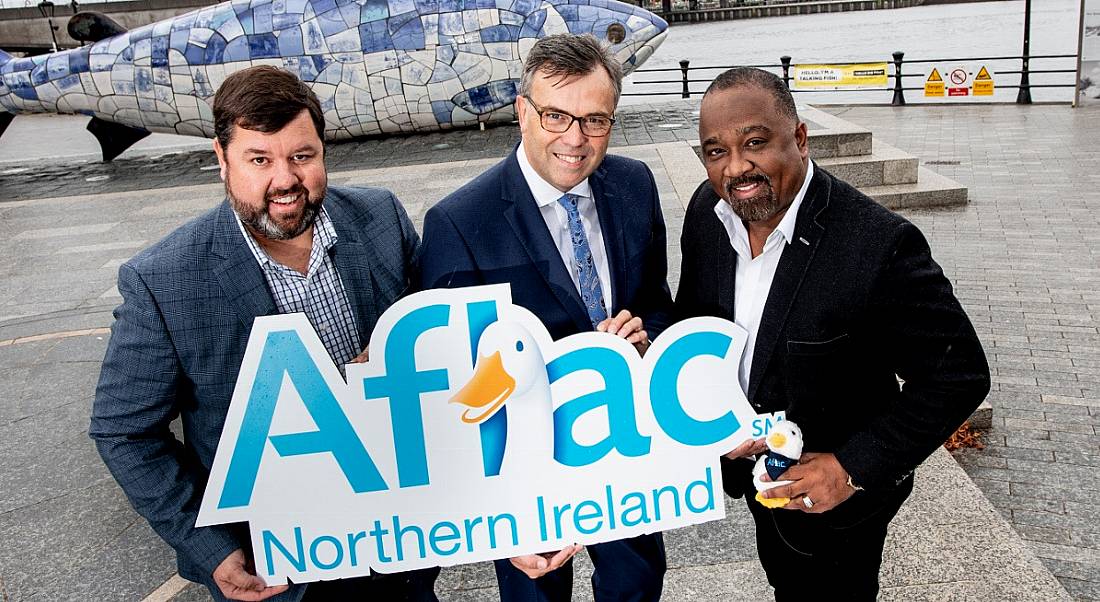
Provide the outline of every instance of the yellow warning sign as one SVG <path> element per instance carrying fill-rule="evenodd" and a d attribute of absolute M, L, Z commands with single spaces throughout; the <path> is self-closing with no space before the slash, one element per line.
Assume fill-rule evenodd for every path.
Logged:
<path fill-rule="evenodd" d="M 825 89 L 842 90 L 871 89 L 886 89 L 888 85 L 888 63 L 854 64 L 797 64 L 792 66 L 791 76 L 794 90 L 821 90 Z"/>
<path fill-rule="evenodd" d="M 994 92 L 994 81 L 992 76 L 985 66 L 982 66 L 974 79 L 972 86 L 974 96 L 992 96 Z"/>
<path fill-rule="evenodd" d="M 934 67 L 928 77 L 924 85 L 924 97 L 943 97 L 945 93 L 945 85 L 941 76 L 937 68 Z"/>

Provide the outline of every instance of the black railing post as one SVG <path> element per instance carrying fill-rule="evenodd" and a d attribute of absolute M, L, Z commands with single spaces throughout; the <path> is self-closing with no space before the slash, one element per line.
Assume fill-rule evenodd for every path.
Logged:
<path fill-rule="evenodd" d="M 783 80 L 785 85 L 790 89 L 790 76 L 789 74 L 792 57 L 786 55 L 780 57 L 781 62 L 783 71 Z"/>
<path fill-rule="evenodd" d="M 689 87 L 689 81 L 688 77 L 689 73 L 689 60 L 681 60 L 679 63 L 682 73 L 682 98 L 690 98 L 691 94 Z"/>
<path fill-rule="evenodd" d="M 1024 25 L 1023 42 L 1023 52 L 1020 85 L 1016 102 L 1019 104 L 1032 104 L 1029 76 L 1029 51 L 1031 0 L 1025 0 L 1025 7 Z"/>
<path fill-rule="evenodd" d="M 891 54 L 894 60 L 895 74 L 894 73 L 895 81 L 893 98 L 891 104 L 894 106 L 902 106 L 906 105 L 902 81 L 902 67 L 904 51 L 896 51 Z"/>

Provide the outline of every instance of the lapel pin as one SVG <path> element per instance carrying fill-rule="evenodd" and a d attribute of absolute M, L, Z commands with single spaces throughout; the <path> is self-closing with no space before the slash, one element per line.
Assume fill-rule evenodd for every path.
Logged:
<path fill-rule="evenodd" d="M 808 240 L 803 237 L 799 237 L 800 242 L 801 242 L 805 245 L 809 246 L 810 244 L 810 242 Z"/>

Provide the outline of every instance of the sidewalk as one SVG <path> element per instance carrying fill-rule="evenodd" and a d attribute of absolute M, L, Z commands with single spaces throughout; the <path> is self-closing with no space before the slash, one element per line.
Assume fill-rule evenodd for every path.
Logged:
<path fill-rule="evenodd" d="M 1099 111 L 1048 106 L 949 107 L 860 107 L 828 109 L 875 131 L 875 138 L 914 153 L 938 172 L 969 185 L 971 204 L 964 209 L 907 213 L 930 237 L 933 249 L 978 328 L 994 371 L 994 426 L 985 451 L 962 454 L 963 471 L 943 452 L 935 454 L 919 473 L 917 491 L 899 516 L 890 535 L 883 573 L 883 600 L 1068 600 L 1059 582 L 1078 600 L 1100 600 L 1100 513 L 1090 500 L 1100 495 L 1100 332 L 1099 196 L 1100 154 L 1092 142 L 1100 132 Z M 221 188 L 207 152 L 197 152 L 154 159 L 132 159 L 107 165 L 54 162 L 44 178 L 32 164 L 0 166 L 0 254 L 17 260 L 0 264 L 0 506 L 0 590 L 11 599 L 140 600 L 174 575 L 172 554 L 129 507 L 85 436 L 92 392 L 117 296 L 113 279 L 119 263 L 219 200 Z M 517 132 L 510 127 L 332 146 L 332 183 L 377 184 L 393 188 L 419 225 L 426 207 L 512 149 Z M 667 600 L 758 600 L 770 597 L 755 556 L 751 523 L 741 502 L 733 502 L 726 521 L 670 533 Z M 670 239 L 670 281 L 678 280 L 678 239 L 684 201 L 703 176 L 684 141 L 695 138 L 694 103 L 672 103 L 630 109 L 612 140 L 613 151 L 643 159 L 653 168 L 662 196 Z M 443 599 L 495 600 L 491 570 L 484 565 L 447 570 L 439 587 Z M 204 592 L 188 586 L 174 600 L 206 600 Z M 577 600 L 588 589 L 578 573 Z"/>

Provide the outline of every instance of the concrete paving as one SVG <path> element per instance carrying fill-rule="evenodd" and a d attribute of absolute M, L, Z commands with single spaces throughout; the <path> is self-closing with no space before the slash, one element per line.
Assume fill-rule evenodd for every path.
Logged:
<path fill-rule="evenodd" d="M 980 331 L 994 370 L 994 422 L 985 450 L 960 454 L 961 466 L 940 451 L 919 470 L 917 491 L 896 520 L 887 545 L 882 600 L 1100 600 L 1100 523 L 1095 499 L 1100 493 L 1100 332 L 1100 267 L 1098 263 L 1100 158 L 1093 142 L 1100 133 L 1100 110 L 1044 106 L 949 106 L 892 108 L 862 107 L 828 109 L 873 130 L 876 138 L 921 157 L 923 164 L 970 187 L 970 205 L 961 209 L 905 212 L 922 228 Z M 0 592 L 1 600 L 142 600 L 156 592 L 158 599 L 205 600 L 204 591 L 174 579 L 173 554 L 129 507 L 85 435 L 94 385 L 118 295 L 113 282 L 119 263 L 220 200 L 221 190 L 207 150 L 157 157 L 161 149 L 108 165 L 42 157 L 46 142 L 27 139 L 23 161 L 0 165 L 0 254 L 11 259 L 0 264 L 0 488 Z M 510 150 L 517 137 L 514 127 L 334 145 L 329 155 L 333 183 L 385 185 L 397 193 L 419 226 L 426 207 Z M 763 600 L 770 595 L 756 560 L 751 522 L 741 502 L 730 502 L 727 520 L 669 533 L 668 600 Z M 695 138 L 696 103 L 680 102 L 636 107 L 622 115 L 612 142 L 615 151 L 644 160 L 654 169 L 669 226 L 671 282 L 677 281 L 682 205 L 703 175 L 686 141 Z M 447 570 L 440 582 L 440 596 L 449 600 L 496 600 L 490 568 L 483 564 Z M 578 579 L 577 599 L 588 599 L 583 577 Z"/>

